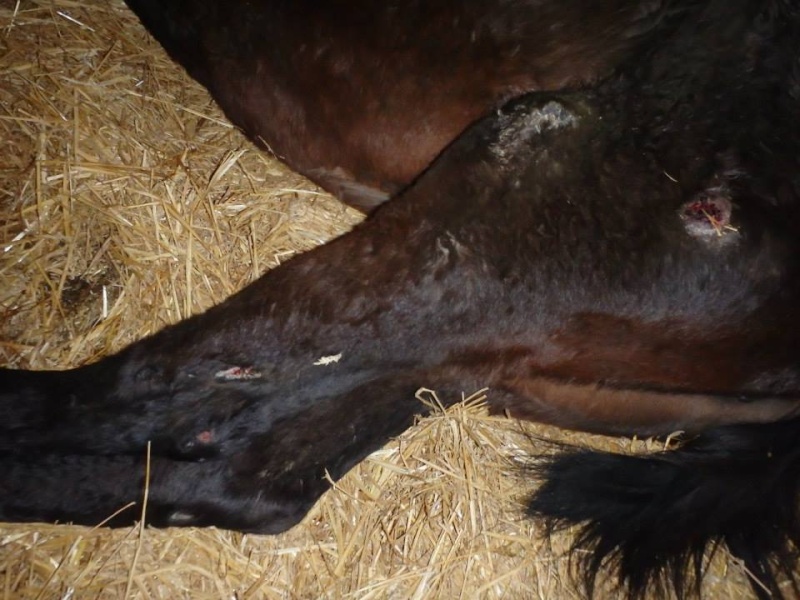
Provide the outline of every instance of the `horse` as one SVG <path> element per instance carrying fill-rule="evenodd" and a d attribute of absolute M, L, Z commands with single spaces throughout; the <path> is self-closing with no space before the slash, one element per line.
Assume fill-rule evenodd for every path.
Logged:
<path fill-rule="evenodd" d="M 413 398 L 420 381 L 452 398 L 467 386 L 491 387 L 490 411 L 573 429 L 615 435 L 665 436 L 685 431 L 680 447 L 654 456 L 623 456 L 569 448 L 536 463 L 542 482 L 527 511 L 552 529 L 579 525 L 575 546 L 586 551 L 579 567 L 589 596 L 601 569 L 613 572 L 631 599 L 670 586 L 679 594 L 699 589 L 706 550 L 722 543 L 744 561 L 757 597 L 782 597 L 781 578 L 798 590 L 794 572 L 800 540 L 797 506 L 800 463 L 800 194 L 800 7 L 787 0 L 618 0 L 608 3 L 479 0 L 436 3 L 323 2 L 126 0 L 168 53 L 209 90 L 230 119 L 255 142 L 370 216 L 350 233 L 284 263 L 222 303 L 90 364 L 64 371 L 0 370 L 0 520 L 98 523 L 131 499 L 143 501 L 146 447 L 150 447 L 147 522 L 155 526 L 213 526 L 271 534 L 293 527 L 334 480 L 429 410 Z M 135 516 L 119 512 L 108 525 L 129 525 Z"/>
<path fill-rule="evenodd" d="M 169 54 L 209 91 L 228 116 L 250 139 L 352 206 L 368 212 L 397 193 L 425 169 L 438 154 L 470 124 L 507 101 L 529 91 L 573 88 L 596 82 L 637 49 L 644 36 L 673 12 L 626 0 L 615 0 L 601 7 L 586 8 L 583 1 L 507 3 L 487 0 L 437 2 L 432 8 L 417 0 L 386 7 L 364 0 L 344 3 L 303 0 L 287 7 L 275 2 L 211 2 L 199 7 L 187 1 L 133 0 L 128 4 Z"/>

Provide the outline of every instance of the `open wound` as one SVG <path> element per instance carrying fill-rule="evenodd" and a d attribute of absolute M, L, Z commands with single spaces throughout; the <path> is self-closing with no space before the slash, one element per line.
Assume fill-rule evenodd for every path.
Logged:
<path fill-rule="evenodd" d="M 731 225 L 732 203 L 720 190 L 710 190 L 698 196 L 691 201 L 684 204 L 680 210 L 680 216 L 689 234 L 695 236 L 712 236 L 721 237 L 727 234 L 739 232 L 737 228 Z"/>
<path fill-rule="evenodd" d="M 221 381 L 225 382 L 230 381 L 240 381 L 261 379 L 263 374 L 259 371 L 251 367 L 240 367 L 236 366 L 221 370 L 215 373 L 214 377 L 217 381 Z"/>

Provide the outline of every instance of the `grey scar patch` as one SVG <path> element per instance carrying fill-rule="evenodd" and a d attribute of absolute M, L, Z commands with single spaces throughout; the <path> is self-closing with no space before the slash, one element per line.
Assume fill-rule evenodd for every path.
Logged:
<path fill-rule="evenodd" d="M 578 117 L 562 104 L 556 101 L 551 101 L 538 108 L 531 109 L 525 106 L 520 106 L 508 113 L 499 113 L 500 131 L 496 142 L 490 145 L 490 149 L 501 162 L 505 164 L 523 147 L 527 144 L 529 140 L 545 131 L 574 127 L 578 121 Z"/>

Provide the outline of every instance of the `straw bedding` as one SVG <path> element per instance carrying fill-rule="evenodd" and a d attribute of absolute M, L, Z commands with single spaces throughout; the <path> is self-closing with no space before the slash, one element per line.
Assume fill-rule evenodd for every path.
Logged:
<path fill-rule="evenodd" d="M 281 262 L 349 229 L 361 217 L 270 157 L 258 152 L 229 124 L 204 91 L 171 62 L 120 0 L 0 1 L 0 364 L 31 368 L 65 368 L 96 359 L 168 324 L 211 306 Z M 207 529 L 93 529 L 63 525 L 0 525 L 0 598 L 64 598 L 578 598 L 568 579 L 568 535 L 544 540 L 521 514 L 532 484 L 523 477 L 524 456 L 548 450 L 540 436 L 627 450 L 645 447 L 643 442 L 570 435 L 487 415 L 481 404 L 484 392 L 466 389 L 467 402 L 425 419 L 366 460 L 322 499 L 302 524 L 282 536 L 265 537 Z M 706 587 L 709 597 L 749 597 L 739 566 L 727 556 L 716 557 Z M 435 393 L 420 391 L 424 400 L 436 403 Z"/>

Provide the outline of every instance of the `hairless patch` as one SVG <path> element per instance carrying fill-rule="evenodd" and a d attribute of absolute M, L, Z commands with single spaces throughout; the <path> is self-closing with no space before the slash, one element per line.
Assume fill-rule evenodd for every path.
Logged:
<path fill-rule="evenodd" d="M 262 373 L 251 367 L 242 367 L 236 366 L 216 372 L 214 376 L 216 380 L 225 382 L 232 381 L 253 380 L 262 378 Z"/>
<path fill-rule="evenodd" d="M 209 444 L 214 441 L 214 433 L 210 430 L 206 430 L 197 434 L 195 438 L 198 443 L 205 444 Z"/>
<path fill-rule="evenodd" d="M 696 237 L 706 237 L 711 236 L 720 237 L 739 231 L 731 225 L 732 204 L 724 190 L 715 189 L 704 192 L 682 206 L 680 210 L 680 216 L 688 233 Z"/>

